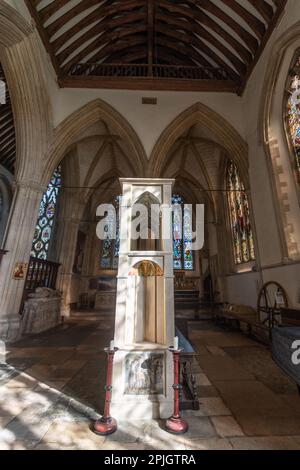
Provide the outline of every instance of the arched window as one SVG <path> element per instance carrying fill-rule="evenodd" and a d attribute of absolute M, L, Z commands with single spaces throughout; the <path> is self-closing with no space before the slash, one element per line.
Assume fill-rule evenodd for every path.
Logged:
<path fill-rule="evenodd" d="M 121 196 L 117 196 L 114 201 L 114 204 L 116 212 L 116 239 L 114 240 L 109 238 L 109 236 L 103 241 L 102 246 L 102 252 L 100 264 L 101 269 L 117 269 L 118 267 L 119 250 L 120 246 L 119 231 L 119 205 Z M 114 232 L 114 227 L 115 221 L 113 217 L 110 219 L 108 218 L 107 224 L 104 229 L 108 234 Z"/>
<path fill-rule="evenodd" d="M 235 264 L 240 264 L 255 260 L 255 255 L 253 235 L 250 220 L 250 216 L 249 201 L 242 181 L 237 168 L 235 164 L 230 160 L 228 163 L 226 177 L 226 186 L 228 198 L 228 202 L 233 246 L 234 260 Z"/>
<path fill-rule="evenodd" d="M 192 213 L 188 207 L 184 208 L 184 203 L 181 196 L 175 195 L 172 199 L 172 203 L 174 207 L 173 214 L 173 246 L 174 268 L 176 270 L 193 270 L 194 268 L 192 245 Z M 119 209 L 120 195 L 115 199 L 114 204 L 116 211 L 117 220 L 116 233 L 116 240 L 113 240 L 108 237 L 102 242 L 102 251 L 100 265 L 101 269 L 117 269 L 118 267 L 119 250 L 120 246 L 119 231 Z M 105 230 L 109 233 L 113 232 L 114 221 L 113 217 L 110 221 L 108 218 L 107 226 Z M 108 226 L 112 223 L 111 227 Z"/>
<path fill-rule="evenodd" d="M 31 256 L 45 260 L 47 260 L 51 237 L 53 233 L 57 202 L 58 201 L 59 191 L 61 187 L 61 169 L 59 166 L 54 172 L 47 189 L 42 198 L 39 211 L 39 215 L 34 235 L 34 239 L 32 245 Z"/>
<path fill-rule="evenodd" d="M 297 176 L 298 183 L 300 183 L 300 51 L 298 56 L 292 68 L 289 78 L 288 82 L 287 117 L 287 129 L 293 150 L 295 159 L 295 165 Z"/>
<path fill-rule="evenodd" d="M 174 270 L 193 270 L 194 268 L 193 262 L 192 241 L 192 214 L 189 208 L 185 207 L 184 210 L 184 202 L 182 197 L 178 195 L 174 195 L 172 199 L 173 209 L 173 250 Z"/>

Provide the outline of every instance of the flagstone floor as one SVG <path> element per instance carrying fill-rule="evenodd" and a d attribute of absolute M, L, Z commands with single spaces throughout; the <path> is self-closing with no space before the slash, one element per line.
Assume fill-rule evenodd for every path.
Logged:
<path fill-rule="evenodd" d="M 270 449 L 300 449 L 300 398 L 295 385 L 273 363 L 268 350 L 262 345 L 237 332 L 231 332 L 220 329 L 208 320 L 189 322 L 189 338 L 198 353 L 197 388 L 201 403 L 200 410 L 182 412 L 189 423 L 189 432 L 181 436 L 172 436 L 164 431 L 163 421 L 120 422 L 118 432 L 105 438 L 94 435 L 90 430 L 91 422 L 98 417 L 102 410 L 104 395 L 103 389 L 105 380 L 105 356 L 103 349 L 112 337 L 113 319 L 111 315 L 82 314 L 73 318 L 57 329 L 38 336 L 27 338 L 9 347 L 6 353 L 6 362 L 0 363 L 0 449 L 34 449 L 38 450 L 57 449 L 149 450 Z"/>

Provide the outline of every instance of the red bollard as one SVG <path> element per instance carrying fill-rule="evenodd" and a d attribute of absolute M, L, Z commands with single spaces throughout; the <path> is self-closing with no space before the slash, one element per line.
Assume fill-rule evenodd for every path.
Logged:
<path fill-rule="evenodd" d="M 113 362 L 115 353 L 119 350 L 115 347 L 112 349 L 108 348 L 104 349 L 107 354 L 108 360 L 107 379 L 105 389 L 106 392 L 104 413 L 101 419 L 97 420 L 94 424 L 92 430 L 95 434 L 100 435 L 108 435 L 114 433 L 117 429 L 117 421 L 110 416 L 110 408 L 112 388 L 112 382 Z"/>
<path fill-rule="evenodd" d="M 179 410 L 180 396 L 180 390 L 182 387 L 179 380 L 180 362 L 180 354 L 183 349 L 174 349 L 174 347 L 169 347 L 169 351 L 173 353 L 174 373 L 174 382 L 173 386 L 174 392 L 174 410 L 173 414 L 166 422 L 166 428 L 167 432 L 174 434 L 184 434 L 188 429 L 188 424 L 185 420 L 181 418 Z"/>

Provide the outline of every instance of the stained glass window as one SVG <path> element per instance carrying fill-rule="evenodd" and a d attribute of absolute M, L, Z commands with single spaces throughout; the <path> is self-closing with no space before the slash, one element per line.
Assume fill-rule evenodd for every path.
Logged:
<path fill-rule="evenodd" d="M 292 144 L 295 155 L 295 165 L 297 170 L 297 174 L 299 183 L 300 183 L 300 56 L 299 56 L 293 68 L 292 72 L 292 76 L 290 81 L 288 98 L 287 107 L 287 122 L 288 130 Z"/>
<path fill-rule="evenodd" d="M 227 168 L 227 189 L 230 218 L 230 222 L 233 242 L 233 248 L 235 264 L 240 264 L 255 260 L 255 255 L 253 235 L 250 220 L 250 213 L 248 197 L 236 166 L 232 161 L 229 161 Z"/>
<path fill-rule="evenodd" d="M 56 208 L 58 199 L 59 191 L 61 187 L 61 169 L 59 166 L 53 174 L 47 189 L 42 198 L 40 206 L 38 219 L 34 234 L 33 244 L 32 245 L 31 256 L 46 260 L 48 256 L 50 242 L 53 231 L 56 212 Z"/>
<path fill-rule="evenodd" d="M 109 234 L 113 232 L 115 221 L 113 214 L 108 214 L 108 218 L 107 223 L 104 229 L 107 234 L 107 239 L 103 240 L 102 247 L 102 252 L 100 264 L 101 269 L 117 269 L 118 267 L 119 250 L 120 246 L 119 229 L 119 207 L 121 195 L 114 199 L 114 204 L 116 212 L 116 239 L 110 238 Z"/>
<path fill-rule="evenodd" d="M 173 265 L 175 270 L 193 270 L 192 234 L 192 215 L 190 208 L 184 207 L 184 202 L 181 196 L 175 194 L 172 199 L 173 209 Z"/>
<path fill-rule="evenodd" d="M 174 269 L 179 270 L 194 270 L 192 247 L 192 215 L 189 208 L 184 208 L 184 203 L 182 197 L 177 195 L 172 197 L 172 203 L 174 208 L 173 213 L 173 247 Z M 119 231 L 119 210 L 120 196 L 118 196 L 114 202 L 117 217 L 116 224 L 116 240 L 111 239 L 109 236 L 102 242 L 102 251 L 100 265 L 101 269 L 117 269 L 118 267 L 119 250 L 120 246 Z M 104 230 L 109 234 L 113 231 L 114 218 L 112 215 L 110 219 L 109 214 L 108 215 L 107 224 Z"/>

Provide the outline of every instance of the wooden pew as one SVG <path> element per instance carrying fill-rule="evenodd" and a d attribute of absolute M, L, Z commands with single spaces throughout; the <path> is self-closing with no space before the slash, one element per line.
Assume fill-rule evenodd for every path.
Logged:
<path fill-rule="evenodd" d="M 260 322 L 260 320 L 256 311 L 253 307 L 244 305 L 232 304 L 225 304 L 214 312 L 214 318 L 216 323 L 221 322 L 227 324 L 240 330 L 242 325 L 245 325 L 247 329 L 247 333 L 251 335 L 258 330 L 263 333 L 268 332 L 268 328 Z M 266 335 L 264 333 L 264 340 L 266 339 Z"/>

